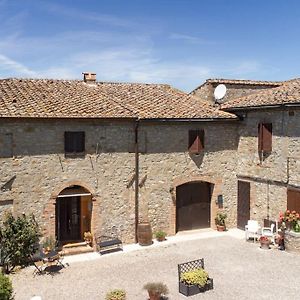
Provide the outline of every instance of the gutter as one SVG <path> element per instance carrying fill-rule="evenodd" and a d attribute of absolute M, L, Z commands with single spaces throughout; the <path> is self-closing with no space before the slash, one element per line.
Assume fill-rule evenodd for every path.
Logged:
<path fill-rule="evenodd" d="M 239 107 L 227 108 L 221 108 L 221 110 L 228 112 L 240 111 L 251 110 L 269 109 L 291 107 L 300 107 L 300 103 L 299 102 L 297 103 L 286 103 L 270 105 L 252 106 Z"/>
<path fill-rule="evenodd" d="M 174 118 L 171 119 L 167 118 L 156 118 L 140 119 L 140 122 L 163 122 L 167 123 L 172 122 L 225 122 L 230 121 L 230 122 L 234 121 L 238 121 L 240 120 L 236 117 L 237 118 L 197 118 L 199 119 L 191 118 L 187 118 L 183 119 L 179 118 L 178 119 Z"/>
<path fill-rule="evenodd" d="M 139 123 L 139 119 L 136 119 L 135 124 L 135 129 L 134 127 L 135 135 L 135 241 L 137 244 L 138 240 L 138 232 L 139 212 L 139 152 L 138 135 Z"/>

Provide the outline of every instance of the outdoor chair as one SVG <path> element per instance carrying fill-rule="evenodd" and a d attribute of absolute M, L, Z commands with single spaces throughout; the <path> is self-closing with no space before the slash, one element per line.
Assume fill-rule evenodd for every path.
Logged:
<path fill-rule="evenodd" d="M 33 265 L 34 265 L 35 269 L 34 273 L 43 274 L 44 272 L 45 265 L 44 261 L 40 252 L 36 252 L 36 253 L 30 256 L 30 260 Z"/>
<path fill-rule="evenodd" d="M 275 238 L 277 234 L 278 226 L 276 221 L 275 225 L 274 223 L 271 223 L 270 227 L 262 227 L 261 231 L 261 235 L 264 236 L 269 237 L 274 245 L 275 243 Z"/>
<path fill-rule="evenodd" d="M 254 242 L 259 238 L 261 234 L 260 233 L 260 227 L 258 223 L 258 221 L 252 220 L 248 220 L 248 222 L 246 226 L 245 227 L 245 233 L 246 241 L 250 239 L 251 238 L 253 238 Z"/>

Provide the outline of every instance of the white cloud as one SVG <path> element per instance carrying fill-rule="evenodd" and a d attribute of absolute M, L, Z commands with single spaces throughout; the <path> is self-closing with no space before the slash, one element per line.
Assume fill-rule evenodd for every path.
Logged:
<path fill-rule="evenodd" d="M 194 44 L 209 45 L 214 44 L 216 44 L 211 41 L 206 40 L 195 36 L 183 34 L 175 33 L 173 33 L 169 35 L 169 39 L 185 41 L 186 42 Z"/>
<path fill-rule="evenodd" d="M 28 68 L 24 65 L 16 61 L 11 59 L 4 55 L 0 54 L 0 71 L 2 71 L 4 73 L 9 72 L 16 75 L 36 76 L 36 73 Z"/>

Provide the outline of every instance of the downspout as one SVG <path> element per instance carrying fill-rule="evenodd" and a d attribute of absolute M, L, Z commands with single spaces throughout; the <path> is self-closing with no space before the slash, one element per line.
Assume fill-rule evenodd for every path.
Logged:
<path fill-rule="evenodd" d="M 139 213 L 139 152 L 138 137 L 139 119 L 137 119 L 135 125 L 135 241 L 137 244 L 138 240 L 138 234 L 137 229 L 138 231 Z"/>

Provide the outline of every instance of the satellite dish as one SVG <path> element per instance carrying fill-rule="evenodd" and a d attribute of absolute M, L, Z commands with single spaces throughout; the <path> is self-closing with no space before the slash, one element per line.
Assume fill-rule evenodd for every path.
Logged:
<path fill-rule="evenodd" d="M 227 90 L 225 85 L 224 84 L 220 84 L 215 88 L 214 92 L 214 96 L 217 101 L 222 99 L 225 95 L 226 94 L 226 90 Z"/>

